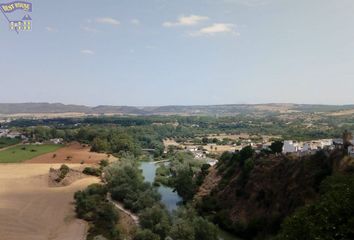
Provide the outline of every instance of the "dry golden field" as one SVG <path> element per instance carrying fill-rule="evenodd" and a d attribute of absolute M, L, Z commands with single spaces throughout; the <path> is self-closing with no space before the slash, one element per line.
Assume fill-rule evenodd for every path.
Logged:
<path fill-rule="evenodd" d="M 96 178 L 88 177 L 74 182 L 70 185 L 65 187 L 49 187 L 48 182 L 48 172 L 51 167 L 57 168 L 61 165 L 49 164 L 24 164 L 0 164 L 0 239 L 7 240 L 84 240 L 87 232 L 87 223 L 75 218 L 73 199 L 73 194 L 77 191 L 85 188 L 89 185 L 100 181 Z M 71 168 L 77 168 L 82 165 L 70 165 Z"/>

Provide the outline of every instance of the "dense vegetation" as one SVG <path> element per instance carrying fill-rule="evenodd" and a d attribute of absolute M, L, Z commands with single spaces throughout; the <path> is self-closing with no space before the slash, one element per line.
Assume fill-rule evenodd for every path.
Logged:
<path fill-rule="evenodd" d="M 320 151 L 311 156 L 296 157 L 277 155 L 255 154 L 251 148 L 247 147 L 238 153 L 224 153 L 220 159 L 217 170 L 222 177 L 217 187 L 212 190 L 210 195 L 206 196 L 197 204 L 200 214 L 207 216 L 222 227 L 246 239 L 263 239 L 278 232 L 284 219 L 299 208 L 310 202 L 314 204 L 304 208 L 300 208 L 294 217 L 290 217 L 283 225 L 283 230 L 278 239 L 350 239 L 344 233 L 337 238 L 333 238 L 326 232 L 327 227 L 335 227 L 331 229 L 332 233 L 339 234 L 342 230 L 347 232 L 352 220 L 346 215 L 339 217 L 345 210 L 350 215 L 354 215 L 353 208 L 346 204 L 351 198 L 351 190 L 353 178 L 349 175 L 335 176 L 331 177 L 335 171 L 345 172 L 352 169 L 352 165 L 345 166 L 341 150 L 330 152 Z M 302 227 L 304 223 L 314 231 L 308 231 Z M 325 235 L 329 238 L 315 237 Z M 307 231 L 308 235 L 304 235 L 303 231 Z"/>
<path fill-rule="evenodd" d="M 119 232 L 116 226 L 119 219 L 118 213 L 112 205 L 106 199 L 107 190 L 105 186 L 98 184 L 94 184 L 89 186 L 86 190 L 75 193 L 74 197 L 76 204 L 76 212 L 78 217 L 85 220 L 91 222 L 89 232 L 87 239 L 92 240 L 96 236 L 102 236 L 108 239 L 115 240 L 120 240 Z"/>
<path fill-rule="evenodd" d="M 206 161 L 199 159 L 195 159 L 193 155 L 189 152 L 177 152 L 169 155 L 167 158 L 169 161 L 168 165 L 162 164 L 157 168 L 155 181 L 155 185 L 160 185 L 160 184 L 174 188 L 177 191 L 178 195 L 182 197 L 185 202 L 191 201 L 199 187 L 208 173 L 209 166 L 211 165 L 204 163 Z"/>
<path fill-rule="evenodd" d="M 13 145 L 20 143 L 21 140 L 18 138 L 11 138 L 1 137 L 0 140 L 0 149 L 3 148 Z"/>
<path fill-rule="evenodd" d="M 76 206 L 76 211 L 79 217 L 92 222 L 92 228 L 90 231 L 90 236 L 102 235 L 108 239 L 119 239 L 119 234 L 117 230 L 114 226 L 117 218 L 111 207 L 107 202 L 106 195 L 111 194 L 112 199 L 123 203 L 125 208 L 129 209 L 133 212 L 139 214 L 140 224 L 140 228 L 134 236 L 134 240 L 146 240 L 150 239 L 157 240 L 163 240 L 167 237 L 171 237 L 175 240 L 197 240 L 201 239 L 210 240 L 217 240 L 217 229 L 214 225 L 198 215 L 195 211 L 192 206 L 182 207 L 175 213 L 171 216 L 160 202 L 160 196 L 157 192 L 157 189 L 149 183 L 145 182 L 141 172 L 137 158 L 131 155 L 123 155 L 120 160 L 104 168 L 104 174 L 107 184 L 103 185 L 93 185 L 84 191 L 75 194 Z M 175 161 L 181 160 L 183 155 L 178 155 Z M 106 216 L 109 217 L 107 222 Z"/>
<path fill-rule="evenodd" d="M 160 196 L 157 191 L 150 183 L 144 182 L 144 179 L 140 170 L 139 170 L 137 161 L 131 156 L 126 155 L 118 162 L 114 163 L 105 169 L 105 176 L 107 183 L 108 190 L 111 194 L 112 198 L 115 200 L 123 203 L 125 208 L 129 209 L 135 213 L 139 212 L 144 209 L 151 207 L 160 200 Z"/>
<path fill-rule="evenodd" d="M 204 138 L 208 134 L 229 134 L 248 133 L 255 136 L 268 135 L 279 136 L 284 139 L 305 140 L 310 140 L 324 138 L 340 138 L 342 133 L 345 129 L 354 130 L 353 115 L 342 115 L 335 116 L 304 111 L 303 113 L 290 113 L 284 114 L 276 113 L 261 115 L 254 115 L 240 114 L 236 116 L 224 117 L 191 116 L 187 117 L 183 116 L 158 116 L 100 117 L 75 118 L 67 119 L 55 119 L 33 120 L 19 119 L 9 123 L 4 127 L 15 128 L 25 131 L 27 136 L 31 138 L 34 137 L 36 141 L 43 141 L 52 138 L 62 138 L 68 141 L 76 140 L 81 142 L 94 143 L 93 149 L 97 151 L 106 151 L 114 153 L 121 151 L 130 151 L 135 154 L 141 153 L 141 149 L 155 149 L 155 155 L 160 156 L 163 150 L 162 139 L 167 138 L 173 138 L 178 141 L 188 139 L 202 143 L 216 142 L 222 145 L 222 141 L 216 139 Z M 119 141 L 120 137 L 125 141 Z"/>
<path fill-rule="evenodd" d="M 145 240 L 147 239 L 164 240 L 167 236 L 175 240 L 218 240 L 218 232 L 216 227 L 211 223 L 205 219 L 197 215 L 193 207 L 188 205 L 180 208 L 170 216 L 166 210 L 161 205 L 156 205 L 151 208 L 146 209 L 140 213 L 140 217 L 141 229 L 137 233 L 134 239 L 137 240 Z"/>
<path fill-rule="evenodd" d="M 310 240 L 314 239 L 323 240 L 343 240 L 354 239 L 354 175 L 337 175 L 327 178 L 321 185 L 321 195 L 319 200 L 307 206 L 300 208 L 292 215 L 287 218 L 283 224 L 281 231 L 275 239 L 278 240 L 299 240 L 297 239 Z"/>
<path fill-rule="evenodd" d="M 175 240 L 217 239 L 215 226 L 208 220 L 246 239 L 265 239 L 277 235 L 276 239 L 329 239 L 353 239 L 353 208 L 350 204 L 353 200 L 353 179 L 350 171 L 343 171 L 343 151 L 327 152 L 321 151 L 312 156 L 297 157 L 281 155 L 282 141 L 274 141 L 270 148 L 256 154 L 252 147 L 247 147 L 238 152 L 226 152 L 220 156 L 218 165 L 214 169 L 200 160 L 197 160 L 188 152 L 171 149 L 164 154 L 163 138 L 172 138 L 179 142 L 189 141 L 203 145 L 210 144 L 239 144 L 239 142 L 207 136 L 210 134 L 227 134 L 250 133 L 253 139 L 260 139 L 262 135 L 278 136 L 282 139 L 302 140 L 340 137 L 344 129 L 354 130 L 353 116 L 335 116 L 306 113 L 306 108 L 302 114 L 270 114 L 259 116 L 240 115 L 231 117 L 184 117 L 180 116 L 114 117 L 95 117 L 75 119 L 17 120 L 6 126 L 19 129 L 32 141 L 44 142 L 52 138 L 62 138 L 66 141 L 78 141 L 92 146 L 92 151 L 109 153 L 120 156 L 120 162 L 109 165 L 106 161 L 98 168 L 89 167 L 84 170 L 86 174 L 100 176 L 103 172 L 106 180 L 104 185 L 94 185 L 75 195 L 77 215 L 91 223 L 89 239 L 101 235 L 108 239 L 121 239 L 116 224 L 119 218 L 113 207 L 106 199 L 107 193 L 140 217 L 141 227 L 134 236 L 135 240 L 146 239 L 160 240 L 169 237 Z M 160 184 L 171 186 L 183 199 L 185 205 L 174 214 L 169 214 L 160 202 L 160 197 L 155 186 Z M 138 162 L 146 152 L 150 152 L 156 160 L 166 159 L 170 161 L 169 165 L 162 164 L 158 170 L 154 185 L 144 182 Z M 199 201 L 194 202 L 196 194 L 211 170 L 215 171 L 221 178 L 217 186 Z M 0 152 L 0 162 L 2 154 L 9 154 L 13 160 L 18 152 L 35 155 L 41 151 L 30 146 L 22 146 Z"/>

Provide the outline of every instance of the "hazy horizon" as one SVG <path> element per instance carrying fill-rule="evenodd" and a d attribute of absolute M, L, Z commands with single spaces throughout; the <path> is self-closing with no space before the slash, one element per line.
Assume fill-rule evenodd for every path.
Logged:
<path fill-rule="evenodd" d="M 0 15 L 0 28 L 2 52 L 0 69 L 2 73 L 0 82 L 1 86 L 0 102 L 56 102 L 91 106 L 104 105 L 145 106 L 245 104 L 274 103 L 322 104 L 341 105 L 354 103 L 354 31 L 351 27 L 354 23 L 354 2 L 349 0 L 315 0 L 311 1 L 269 0 L 208 0 L 182 1 L 151 0 L 143 1 L 133 0 L 90 2 L 81 0 L 75 1 L 54 1 L 33 0 L 33 31 L 18 34 L 9 31 L 4 16 Z"/>
<path fill-rule="evenodd" d="M 131 105 L 109 104 L 98 104 L 94 105 L 82 104 L 69 103 L 55 102 L 0 102 L 0 104 L 61 104 L 66 105 L 83 106 L 92 108 L 101 106 L 122 107 L 134 107 L 138 108 L 151 107 L 161 107 L 176 106 L 185 107 L 206 106 L 211 106 L 244 105 L 250 105 L 248 106 L 257 105 L 307 105 L 312 106 L 310 105 L 316 106 L 314 105 L 333 106 L 354 106 L 354 103 L 344 104 L 332 104 L 310 103 L 306 103 L 282 102 L 277 103 L 275 102 L 271 102 L 249 103 L 231 103 L 209 104 L 173 104 L 163 105 L 165 104 L 159 105 Z"/>

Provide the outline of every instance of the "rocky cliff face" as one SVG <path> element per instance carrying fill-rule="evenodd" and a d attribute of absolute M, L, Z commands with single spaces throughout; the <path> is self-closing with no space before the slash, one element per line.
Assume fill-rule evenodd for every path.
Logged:
<path fill-rule="evenodd" d="M 336 171 L 345 171 L 349 169 L 342 164 L 343 155 L 339 152 L 328 153 L 319 151 L 316 155 L 303 157 L 277 156 L 272 155 L 268 156 L 264 155 L 253 156 L 245 161 L 241 161 L 236 154 L 223 159 L 217 167 L 219 177 L 221 178 L 216 187 L 211 190 L 209 195 L 203 194 L 205 196 L 198 201 L 197 205 L 201 213 L 207 215 L 224 228 L 248 239 L 274 233 L 278 230 L 283 219 L 290 214 L 297 208 L 313 201 L 318 197 L 319 186 L 322 180 Z M 211 178 L 215 178 L 215 172 L 211 171 L 210 175 L 205 179 L 210 182 Z"/>

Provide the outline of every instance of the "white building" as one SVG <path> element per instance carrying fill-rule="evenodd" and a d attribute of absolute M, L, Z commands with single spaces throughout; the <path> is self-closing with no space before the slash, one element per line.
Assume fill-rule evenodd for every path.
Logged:
<path fill-rule="evenodd" d="M 8 129 L 0 129 L 0 137 L 6 137 L 9 131 Z"/>
<path fill-rule="evenodd" d="M 300 150 L 298 142 L 290 140 L 286 140 L 285 142 L 284 140 L 283 151 L 282 151 L 284 154 L 289 153 L 295 153 L 299 151 Z"/>
<path fill-rule="evenodd" d="M 50 139 L 50 142 L 54 144 L 60 144 L 64 141 L 63 140 L 62 138 L 57 138 L 53 139 Z"/>
<path fill-rule="evenodd" d="M 218 160 L 214 159 L 208 159 L 207 161 L 207 165 L 208 164 L 211 166 L 213 166 L 217 164 L 218 162 Z"/>
<path fill-rule="evenodd" d="M 332 139 L 324 139 L 320 140 L 316 140 L 305 142 L 298 142 L 290 140 L 286 141 L 284 141 L 283 152 L 284 154 L 289 153 L 295 153 L 299 152 L 304 153 L 313 153 L 317 151 L 325 148 L 329 148 L 333 146 L 334 142 Z"/>
<path fill-rule="evenodd" d="M 198 151 L 198 147 L 196 146 L 186 146 L 186 150 L 191 151 L 189 152 L 194 152 Z"/>
<path fill-rule="evenodd" d="M 6 137 L 14 139 L 14 138 L 22 136 L 20 135 L 22 134 L 16 131 L 11 131 L 7 133 Z"/>
<path fill-rule="evenodd" d="M 303 152 L 307 152 L 313 150 L 313 145 L 312 147 L 311 143 L 307 142 L 305 143 L 304 143 L 302 148 L 301 151 Z"/>
<path fill-rule="evenodd" d="M 348 149 L 348 154 L 350 157 L 354 157 L 354 146 L 349 146 Z"/>
<path fill-rule="evenodd" d="M 200 150 L 198 151 L 194 151 L 193 153 L 195 158 L 197 159 L 201 159 L 206 158 L 206 154 L 202 151 Z"/>

